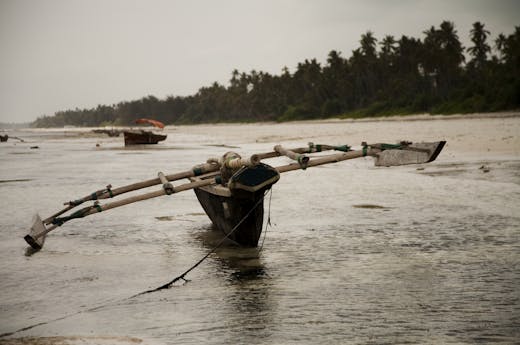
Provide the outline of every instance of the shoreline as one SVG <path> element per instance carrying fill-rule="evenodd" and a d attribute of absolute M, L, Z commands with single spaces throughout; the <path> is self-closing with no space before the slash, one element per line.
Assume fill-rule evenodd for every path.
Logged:
<path fill-rule="evenodd" d="M 354 119 L 343 119 L 335 118 L 286 122 L 230 123 L 178 125 L 164 127 L 164 132 L 169 138 L 159 147 L 181 145 L 188 137 L 195 136 L 200 137 L 200 145 L 233 145 L 254 150 L 260 145 L 264 147 L 275 143 L 291 146 L 300 146 L 310 142 L 318 143 L 358 145 L 363 141 L 371 143 L 382 142 L 393 143 L 404 140 L 415 142 L 444 140 L 448 141 L 447 152 L 453 152 L 452 157 L 476 156 L 485 157 L 494 157 L 504 155 L 516 158 L 520 157 L 520 112 L 507 112 L 441 115 L 424 114 Z M 128 128 L 124 127 L 70 127 L 68 128 L 31 128 L 18 131 L 23 138 L 23 132 L 36 136 L 43 136 L 49 139 L 82 138 L 95 138 L 103 143 L 115 143 L 122 140 L 90 132 L 97 128 Z"/>
<path fill-rule="evenodd" d="M 238 125 L 265 125 L 288 124 L 321 123 L 349 123 L 372 122 L 412 121 L 429 121 L 448 120 L 471 119 L 513 118 L 520 117 L 520 110 L 515 111 L 506 111 L 486 113 L 450 114 L 430 114 L 426 113 L 422 114 L 398 115 L 381 116 L 354 118 L 347 118 L 336 117 L 316 119 L 300 120 L 278 122 L 274 121 L 244 122 L 192 123 L 194 124 L 178 124 L 168 125 L 164 128 L 200 126 L 215 126 Z M 0 132 L 15 131 L 48 130 L 75 131 L 105 128 L 114 128 L 119 129 L 132 127 L 130 126 L 115 126 L 108 126 L 82 127 L 78 126 L 68 127 L 50 127 L 34 128 L 30 127 L 16 128 L 1 128 Z"/>

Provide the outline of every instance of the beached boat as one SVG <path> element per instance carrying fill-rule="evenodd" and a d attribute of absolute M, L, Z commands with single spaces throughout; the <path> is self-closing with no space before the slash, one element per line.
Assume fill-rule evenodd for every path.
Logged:
<path fill-rule="evenodd" d="M 263 201 L 265 193 L 279 180 L 280 175 L 276 169 L 266 164 L 258 164 L 250 167 L 243 167 L 232 176 L 227 183 L 223 183 L 195 188 L 194 191 L 198 200 L 215 227 L 230 239 L 243 246 L 252 247 L 257 246 L 263 228 L 264 208 Z M 193 177 L 191 181 L 202 181 L 205 177 Z"/>
<path fill-rule="evenodd" d="M 163 134 L 159 134 L 148 130 L 138 129 L 130 129 L 123 132 L 124 136 L 124 140 L 125 146 L 134 145 L 142 145 L 155 144 L 166 139 L 167 135 Z M 165 126 L 163 123 L 152 119 L 141 118 L 134 121 L 136 124 L 140 124 L 151 125 L 157 128 L 163 129 Z"/>
<path fill-rule="evenodd" d="M 391 166 L 428 163 L 435 160 L 445 145 L 445 141 L 425 143 L 401 142 L 397 144 L 362 144 L 360 150 L 352 150 L 349 145 L 335 146 L 310 144 L 306 147 L 289 150 L 279 145 L 275 146 L 273 151 L 244 158 L 230 151 L 221 157 L 208 159 L 206 163 L 196 166 L 191 170 L 169 175 L 159 172 L 156 178 L 113 189 L 110 185 L 84 197 L 67 203 L 64 209 L 43 220 L 37 214 L 29 234 L 24 238 L 34 249 L 42 249 L 46 234 L 68 221 L 136 202 L 193 189 L 200 203 L 214 225 L 219 230 L 228 238 L 243 246 L 252 247 L 257 246 L 262 231 L 264 214 L 263 202 L 265 194 L 280 179 L 280 173 L 369 156 L 374 158 L 376 166 Z M 111 198 L 125 193 L 161 184 L 161 189 L 101 205 L 97 200 Z M 293 163 L 276 167 L 261 162 L 277 156 L 286 156 L 293 160 Z M 87 201 L 96 201 L 92 206 L 85 207 L 66 216 L 61 215 Z M 171 182 L 189 178 L 189 183 L 173 186 Z M 327 151 L 340 151 L 332 154 L 318 154 Z"/>
<path fill-rule="evenodd" d="M 166 139 L 168 135 L 158 134 L 150 131 L 140 130 L 128 130 L 123 132 L 124 136 L 124 140 L 125 146 L 133 145 L 150 144 L 155 144 Z"/>

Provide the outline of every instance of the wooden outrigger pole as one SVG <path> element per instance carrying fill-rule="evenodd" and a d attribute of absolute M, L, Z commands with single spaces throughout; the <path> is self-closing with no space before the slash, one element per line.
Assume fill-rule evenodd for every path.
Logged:
<path fill-rule="evenodd" d="M 210 158 L 207 163 L 196 166 L 190 170 L 168 175 L 159 172 L 157 178 L 147 180 L 113 189 L 110 185 L 82 198 L 65 203 L 66 207 L 49 217 L 42 220 L 39 215 L 35 216 L 30 232 L 24 238 L 29 245 L 37 250 L 42 248 L 47 234 L 68 221 L 137 202 L 194 189 L 202 206 L 216 227 L 228 234 L 231 227 L 236 234 L 231 238 L 240 244 L 248 246 L 256 246 L 262 229 L 263 213 L 263 199 L 265 192 L 277 182 L 281 173 L 368 156 L 374 157 L 376 166 L 389 166 L 426 163 L 434 161 L 445 145 L 445 141 L 429 143 L 420 143 L 402 142 L 398 144 L 377 144 L 369 145 L 362 143 L 362 150 L 353 150 L 347 145 L 337 146 L 308 144 L 308 147 L 288 149 L 276 144 L 273 151 L 242 158 L 237 154 L 229 152 L 221 158 Z M 161 189 L 103 204 L 98 203 L 100 199 L 113 198 L 128 192 L 150 187 L 162 184 Z M 296 162 L 276 167 L 269 166 L 260 161 L 279 156 L 286 156 Z M 88 201 L 95 201 L 93 205 L 82 208 L 66 216 L 61 215 Z M 314 152 L 340 151 L 329 155 L 311 156 Z M 190 182 L 174 186 L 170 182 L 189 178 Z M 248 205 L 257 209 L 252 213 Z M 240 222 L 241 227 L 237 230 L 235 225 Z M 243 219 L 245 214 L 249 219 Z"/>

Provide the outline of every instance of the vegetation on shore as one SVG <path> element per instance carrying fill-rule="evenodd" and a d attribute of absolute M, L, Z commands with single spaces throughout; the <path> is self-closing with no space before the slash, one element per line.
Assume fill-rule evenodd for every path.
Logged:
<path fill-rule="evenodd" d="M 137 117 L 150 117 L 168 124 L 231 122 L 285 121 L 340 117 L 363 117 L 387 115 L 424 113 L 441 114 L 487 112 L 520 109 L 520 26 L 510 35 L 499 34 L 493 45 L 488 42 L 489 32 L 481 22 L 475 22 L 470 32 L 472 46 L 466 48 L 461 45 L 454 23 L 444 20 L 437 29 L 434 25 L 424 32 L 424 39 L 402 36 L 399 40 L 389 35 L 378 41 L 370 30 L 361 36 L 359 48 L 353 51 L 349 58 L 342 57 L 340 52 L 334 50 L 329 53 L 326 64 L 322 66 L 315 58 L 298 64 L 294 73 L 290 73 L 286 66 L 278 76 L 254 70 L 248 73 L 234 70 L 227 87 L 215 82 L 211 86 L 201 87 L 196 94 L 184 97 L 170 96 L 162 100 L 150 95 L 138 100 L 121 102 L 115 105 L 99 105 L 95 108 L 58 111 L 52 116 L 41 116 L 31 125 L 35 127 L 131 125 Z"/>

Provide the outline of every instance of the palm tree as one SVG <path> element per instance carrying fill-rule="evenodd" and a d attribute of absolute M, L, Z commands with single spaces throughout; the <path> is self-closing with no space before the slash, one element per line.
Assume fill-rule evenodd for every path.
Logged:
<path fill-rule="evenodd" d="M 460 77 L 462 71 L 461 66 L 465 59 L 463 53 L 464 49 L 459 39 L 453 23 L 448 21 L 443 21 L 438 30 L 432 26 L 430 30 L 423 32 L 427 35 L 424 41 L 424 66 L 426 74 L 432 76 L 433 84 L 434 88 L 437 89 L 439 96 L 446 98 L 450 92 L 454 89 Z"/>
<path fill-rule="evenodd" d="M 394 56 L 397 50 L 396 43 L 394 36 L 390 35 L 386 35 L 380 43 L 381 49 L 380 57 L 384 59 Z"/>
<path fill-rule="evenodd" d="M 361 54 L 368 58 L 375 58 L 376 56 L 376 46 L 377 40 L 373 35 L 372 31 L 368 31 L 364 34 L 362 34 L 360 42 L 361 46 L 360 50 Z"/>
<path fill-rule="evenodd" d="M 487 60 L 487 54 L 491 51 L 491 47 L 486 43 L 487 36 L 491 33 L 489 31 L 484 29 L 484 24 L 477 21 L 473 24 L 473 28 L 470 33 L 471 33 L 471 40 L 474 44 L 474 46 L 468 48 L 467 51 L 474 57 L 470 62 L 470 66 L 477 69 L 481 69 Z"/>
<path fill-rule="evenodd" d="M 505 55 L 505 49 L 507 40 L 505 35 L 502 33 L 500 33 L 496 39 L 495 42 L 495 46 L 498 51 L 500 54 L 500 59 L 503 59 Z"/>

